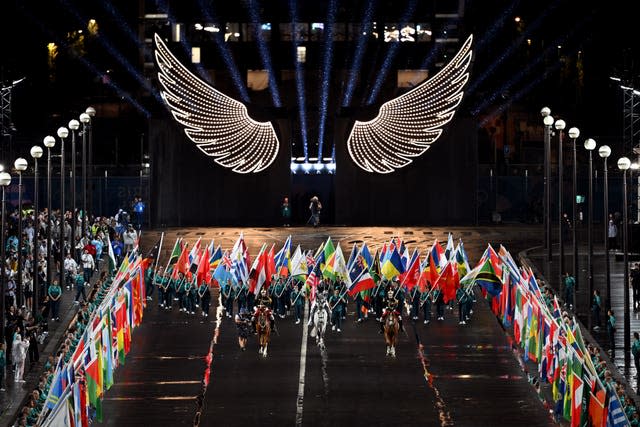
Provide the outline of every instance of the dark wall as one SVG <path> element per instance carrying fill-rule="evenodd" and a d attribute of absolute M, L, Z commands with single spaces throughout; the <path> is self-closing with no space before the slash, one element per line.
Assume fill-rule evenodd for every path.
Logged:
<path fill-rule="evenodd" d="M 280 204 L 282 197 L 290 189 L 290 151 L 287 143 L 281 142 L 290 140 L 287 130 L 282 131 L 278 126 L 278 121 L 274 124 L 281 144 L 278 156 L 271 166 L 257 174 L 238 174 L 219 165 L 210 157 L 205 156 L 184 134 L 170 118 L 149 121 L 149 143 L 151 158 L 152 199 L 154 207 L 151 220 L 153 226 L 265 226 L 278 225 L 280 221 Z"/>
<path fill-rule="evenodd" d="M 392 173 L 383 175 L 366 172 L 355 165 L 348 153 L 345 143 L 336 143 L 336 149 L 335 209 L 336 223 L 348 225 L 418 225 L 471 224 L 475 222 L 477 162 L 477 135 L 475 122 L 461 118 L 454 118 L 445 129 L 442 135 L 421 157 L 414 159 L 413 163 Z M 351 124 L 347 119 L 340 121 L 346 136 Z"/>
<path fill-rule="evenodd" d="M 277 158 L 267 170 L 257 174 L 237 174 L 222 167 L 206 156 L 179 130 L 171 119 L 150 121 L 149 140 L 152 167 L 151 180 L 152 207 L 151 220 L 153 226 L 268 226 L 281 225 L 280 203 L 285 194 L 291 198 L 294 224 L 304 224 L 309 217 L 308 207 L 310 196 L 318 195 L 323 205 L 321 223 L 326 224 L 353 225 L 417 225 L 472 224 L 475 220 L 477 177 L 477 148 L 476 125 L 471 120 L 454 119 L 437 142 L 412 164 L 393 173 L 384 175 L 367 173 L 356 166 L 348 155 L 345 142 L 336 143 L 336 175 L 290 175 L 290 151 L 286 141 L 291 140 L 286 120 L 276 120 L 276 129 L 281 142 L 281 148 Z M 336 137 L 346 141 L 350 123 L 346 120 L 338 119 Z"/>

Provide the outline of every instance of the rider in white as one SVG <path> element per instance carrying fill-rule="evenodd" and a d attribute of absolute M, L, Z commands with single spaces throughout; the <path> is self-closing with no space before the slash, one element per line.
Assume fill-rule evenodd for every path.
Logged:
<path fill-rule="evenodd" d="M 328 310 L 327 313 L 331 313 L 331 308 L 326 298 L 326 294 L 323 292 L 319 292 L 316 298 L 313 302 L 311 307 L 310 312 L 309 320 L 307 325 L 309 326 L 312 324 L 315 312 L 326 308 Z"/>
<path fill-rule="evenodd" d="M 389 290 L 387 293 L 386 305 L 383 309 L 381 319 L 381 331 L 383 331 L 385 319 L 393 311 L 398 317 L 400 329 L 402 331 L 404 331 L 402 320 L 401 313 L 398 307 L 399 302 L 395 297 L 393 290 Z"/>

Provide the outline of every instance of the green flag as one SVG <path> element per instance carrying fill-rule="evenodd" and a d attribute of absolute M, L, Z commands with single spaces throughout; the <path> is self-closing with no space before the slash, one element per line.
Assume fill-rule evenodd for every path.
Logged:
<path fill-rule="evenodd" d="M 116 260 L 112 245 L 109 236 L 106 232 L 107 236 L 108 254 L 109 270 L 109 274 L 112 275 L 116 269 Z"/>

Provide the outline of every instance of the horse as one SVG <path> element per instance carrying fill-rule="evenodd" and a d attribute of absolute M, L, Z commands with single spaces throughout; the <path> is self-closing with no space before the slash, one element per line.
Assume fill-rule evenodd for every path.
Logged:
<path fill-rule="evenodd" d="M 394 311 L 389 311 L 385 318 L 384 323 L 384 335 L 385 341 L 387 345 L 387 350 L 386 355 L 388 356 L 395 357 L 395 347 L 399 331 L 399 319 L 398 314 Z"/>
<path fill-rule="evenodd" d="M 328 320 L 328 315 L 327 311 L 323 308 L 315 311 L 313 318 L 313 328 L 311 332 L 311 336 L 316 338 L 316 344 L 320 347 L 321 351 L 325 349 L 324 337 Z"/>
<path fill-rule="evenodd" d="M 269 313 L 266 309 L 262 309 L 258 311 L 256 322 L 256 330 L 258 337 L 259 348 L 259 352 L 263 357 L 267 357 L 267 350 L 270 340 L 271 326 Z"/>

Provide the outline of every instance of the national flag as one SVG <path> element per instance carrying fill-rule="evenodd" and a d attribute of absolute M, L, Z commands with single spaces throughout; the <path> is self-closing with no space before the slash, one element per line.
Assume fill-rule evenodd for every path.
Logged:
<path fill-rule="evenodd" d="M 207 250 L 203 251 L 202 250 L 200 262 L 199 260 L 198 264 L 198 268 L 196 272 L 196 284 L 199 285 L 204 282 L 210 285 L 211 281 L 211 265 L 209 261 L 209 255 Z"/>
<path fill-rule="evenodd" d="M 334 282 L 336 279 L 336 272 L 335 270 L 336 262 L 338 262 L 338 257 L 343 257 L 341 249 L 339 243 L 338 243 L 337 247 L 332 250 L 329 255 L 326 259 L 326 263 L 321 268 L 322 276 L 330 279 Z M 325 258 L 327 253 L 327 245 L 325 245 L 324 252 Z"/>
<path fill-rule="evenodd" d="M 259 295 L 258 294 L 267 280 L 266 263 L 266 243 L 263 243 L 259 253 L 256 257 L 250 271 L 248 283 L 249 287 L 249 291 L 255 295 Z"/>
<path fill-rule="evenodd" d="M 365 242 L 362 246 L 360 252 L 366 263 L 366 266 L 370 268 L 373 264 L 374 262 L 374 258 L 371 254 L 369 248 Z"/>
<path fill-rule="evenodd" d="M 101 413 L 102 415 L 100 394 L 101 386 L 100 381 L 99 364 L 97 354 L 93 345 L 91 345 L 85 355 L 85 360 L 84 367 L 86 374 L 88 399 L 90 404 L 96 409 L 96 417 L 101 423 Z"/>
<path fill-rule="evenodd" d="M 404 270 L 400 256 L 396 249 L 394 248 L 387 257 L 381 266 L 381 272 L 387 280 L 391 280 L 399 275 L 404 272 Z"/>
<path fill-rule="evenodd" d="M 349 281 L 351 285 L 348 289 L 349 295 L 353 296 L 357 293 L 375 287 L 375 282 L 366 266 L 366 261 L 362 255 L 358 254 L 355 261 L 349 271 Z"/>
<path fill-rule="evenodd" d="M 582 417 L 582 413 L 583 409 L 582 406 L 583 402 L 584 382 L 581 376 L 581 368 L 579 373 L 576 373 L 576 370 L 573 371 L 572 390 L 572 399 L 571 422 L 571 427 L 579 427 Z"/>
<path fill-rule="evenodd" d="M 112 244 L 109 237 L 109 233 L 106 233 L 107 240 L 108 254 L 108 260 L 109 274 L 112 275 L 116 270 L 117 263 L 116 260 Z"/>
<path fill-rule="evenodd" d="M 438 272 L 447 264 L 448 260 L 445 255 L 444 251 L 437 239 L 435 239 L 430 251 L 430 255 L 433 261 L 438 269 Z"/>
<path fill-rule="evenodd" d="M 282 277 L 288 277 L 290 269 L 291 247 L 291 235 L 289 235 L 284 244 L 282 248 L 276 253 L 274 257 L 276 274 Z"/>
<path fill-rule="evenodd" d="M 177 238 L 173 248 L 171 252 L 167 263 L 167 267 L 174 265 L 176 263 L 182 252 L 182 240 L 181 238 Z"/>
<path fill-rule="evenodd" d="M 189 255 L 185 246 L 180 254 L 180 255 L 175 264 L 173 268 L 172 277 L 174 279 L 178 278 L 178 273 L 180 272 L 186 274 L 190 266 L 189 264 L 188 255 Z"/>
<path fill-rule="evenodd" d="M 268 288 L 272 282 L 272 280 L 276 273 L 276 266 L 274 256 L 274 250 L 275 244 L 272 244 L 271 248 L 265 254 L 265 264 L 266 280 L 265 284 Z"/>
<path fill-rule="evenodd" d="M 449 262 L 444 268 L 436 281 L 433 286 L 438 289 L 442 290 L 443 297 L 445 304 L 450 301 L 455 299 L 457 290 L 460 286 L 459 275 L 458 277 L 457 269 L 453 262 Z"/>
<path fill-rule="evenodd" d="M 463 243 L 464 242 L 460 241 L 455 249 L 455 253 L 454 257 L 457 265 L 458 272 L 460 277 L 464 277 L 471 269 L 469 263 L 467 255 L 464 249 Z"/>
<path fill-rule="evenodd" d="M 449 261 L 451 260 L 455 252 L 455 247 L 452 235 L 449 231 L 448 235 L 447 244 L 444 251 L 444 255 L 446 260 Z"/>
<path fill-rule="evenodd" d="M 606 402 L 607 396 L 606 390 L 601 382 L 597 377 L 593 377 L 593 380 L 589 397 L 588 414 L 590 425 L 594 427 L 605 427 L 606 420 L 605 413 Z"/>
<path fill-rule="evenodd" d="M 414 251 L 408 264 L 407 271 L 401 274 L 400 279 L 401 285 L 405 286 L 409 289 L 411 289 L 418 284 L 419 279 L 421 271 L 420 268 L 420 261 L 418 249 L 414 249 Z"/>
<path fill-rule="evenodd" d="M 334 260 L 333 265 L 333 271 L 336 277 L 343 279 L 348 287 L 351 285 L 349 270 L 346 265 L 346 262 L 339 244 L 332 256 Z"/>
<path fill-rule="evenodd" d="M 220 245 L 218 245 L 211 253 L 209 258 L 210 270 L 213 271 L 217 268 L 222 258 L 223 253 Z M 213 248 L 213 245 L 211 245 L 211 248 Z"/>
<path fill-rule="evenodd" d="M 620 402 L 619 398 L 616 393 L 614 389 L 609 389 L 608 392 L 609 403 L 606 423 L 607 427 L 620 427 L 629 426 L 630 424 L 627 418 Z"/>
<path fill-rule="evenodd" d="M 492 264 L 488 258 L 480 267 L 473 281 L 474 283 L 487 290 L 491 295 L 495 296 L 499 295 L 502 289 L 502 284 L 500 278 L 497 273 L 494 269 Z"/>
<path fill-rule="evenodd" d="M 372 259 L 372 264 L 369 264 L 369 272 L 371 276 L 375 283 L 379 282 L 381 277 L 380 258 L 379 258 L 377 250 L 376 251 L 376 252 Z M 361 249 L 361 252 L 366 263 L 366 259 L 363 253 Z"/>
<path fill-rule="evenodd" d="M 353 263 L 353 261 L 354 263 L 357 255 L 358 255 L 359 249 L 356 243 L 354 242 L 349 258 L 346 264 L 347 268 L 350 269 Z"/>
<path fill-rule="evenodd" d="M 188 255 L 188 262 L 187 260 L 188 267 L 188 271 L 192 274 L 196 274 L 198 267 L 198 262 L 200 261 L 202 249 L 201 248 L 201 237 L 199 237 L 196 242 L 191 249 Z"/>
<path fill-rule="evenodd" d="M 231 274 L 235 276 L 238 282 L 246 283 L 249 273 L 250 259 L 248 255 L 248 250 L 244 240 L 243 233 L 241 233 L 233 247 L 230 256 L 232 263 Z"/>
<path fill-rule="evenodd" d="M 305 282 L 305 288 L 309 297 L 309 301 L 312 302 L 316 299 L 315 298 L 317 287 L 320 281 L 316 274 L 316 268 L 313 268 L 309 274 Z"/>
<path fill-rule="evenodd" d="M 63 386 L 63 381 L 62 377 L 63 375 L 61 366 L 56 369 L 45 404 L 46 408 L 52 409 L 58 404 L 59 400 L 62 395 L 64 391 Z"/>
<path fill-rule="evenodd" d="M 225 251 L 222 257 L 220 262 L 215 270 L 212 277 L 216 280 L 217 284 L 221 287 L 225 285 L 230 281 L 233 283 L 236 279 L 231 273 L 231 262 L 228 251 Z"/>
<path fill-rule="evenodd" d="M 299 245 L 298 245 L 291 258 L 290 267 L 291 265 L 291 270 L 290 275 L 294 277 L 299 276 L 306 276 L 308 273 L 307 261 L 307 257 L 302 251 Z"/>
<path fill-rule="evenodd" d="M 320 271 L 324 271 L 325 265 L 323 264 L 327 263 L 330 258 L 335 251 L 335 247 L 331 239 L 331 237 L 328 237 L 323 247 L 323 257 L 321 261 L 320 262 Z"/>

